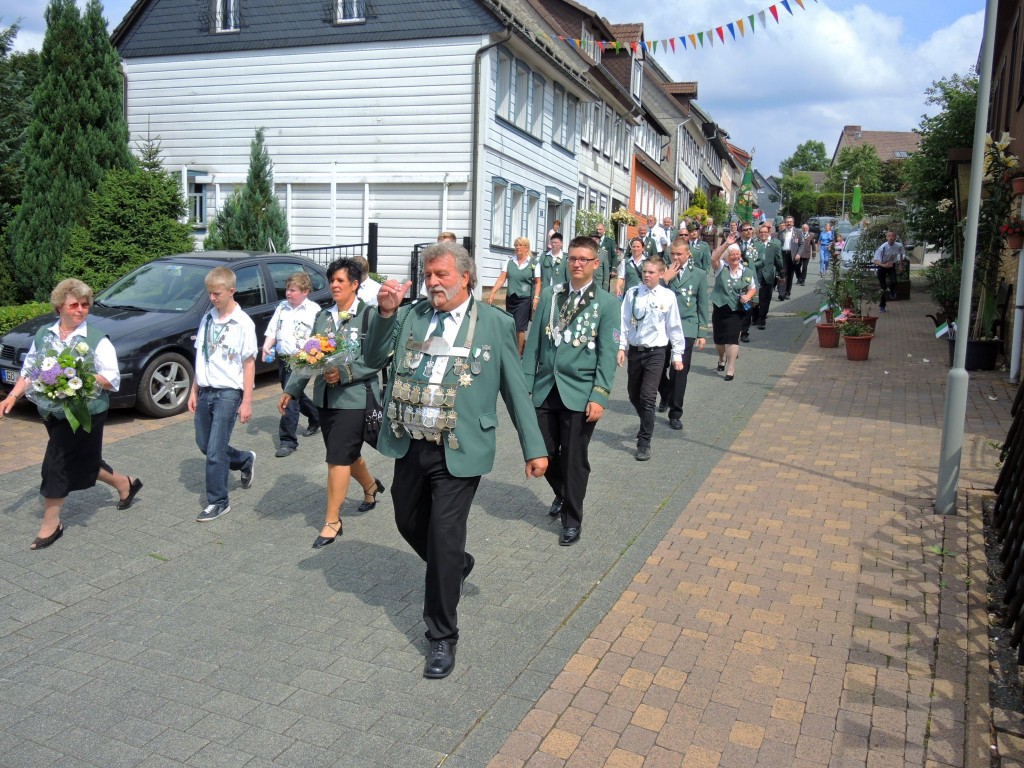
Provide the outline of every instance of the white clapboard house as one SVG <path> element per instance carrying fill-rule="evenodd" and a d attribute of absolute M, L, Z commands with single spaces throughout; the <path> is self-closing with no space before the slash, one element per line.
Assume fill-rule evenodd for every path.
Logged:
<path fill-rule="evenodd" d="M 562 220 L 564 232 L 571 233 L 578 179 L 579 105 L 595 99 L 586 77 L 587 63 L 526 3 L 519 0 L 289 0 L 138 0 L 112 34 L 126 77 L 126 109 L 132 141 L 159 136 L 166 167 L 184 178 L 198 222 L 209 221 L 247 172 L 250 143 L 257 127 L 264 127 L 278 195 L 287 215 L 293 249 L 364 241 L 370 221 L 379 225 L 379 271 L 399 279 L 407 275 L 413 245 L 433 241 L 442 229 L 472 238 L 483 284 L 492 283 L 520 234 L 541 244 L 554 217 Z"/>

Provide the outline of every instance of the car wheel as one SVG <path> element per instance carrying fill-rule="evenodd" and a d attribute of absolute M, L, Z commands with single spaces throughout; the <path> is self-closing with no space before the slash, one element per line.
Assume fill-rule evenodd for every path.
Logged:
<path fill-rule="evenodd" d="M 172 416 L 182 412 L 186 409 L 194 374 L 193 367 L 187 359 L 177 353 L 167 352 L 158 356 L 147 366 L 142 375 L 136 401 L 136 408 L 147 415 L 159 418 Z"/>

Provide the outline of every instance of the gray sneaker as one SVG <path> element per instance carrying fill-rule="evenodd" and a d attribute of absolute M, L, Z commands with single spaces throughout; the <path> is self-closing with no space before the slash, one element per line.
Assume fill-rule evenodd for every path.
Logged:
<path fill-rule="evenodd" d="M 254 479 L 254 467 L 256 459 L 256 455 L 254 451 L 249 451 L 251 458 L 247 469 L 241 470 L 240 479 L 242 488 L 247 489 L 251 487 Z"/>
<path fill-rule="evenodd" d="M 230 505 L 210 504 L 196 517 L 196 522 L 204 522 L 213 520 L 229 512 L 230 510 Z"/>

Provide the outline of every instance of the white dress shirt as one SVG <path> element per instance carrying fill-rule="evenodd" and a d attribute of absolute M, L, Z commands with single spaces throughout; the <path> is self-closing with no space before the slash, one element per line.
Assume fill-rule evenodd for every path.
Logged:
<path fill-rule="evenodd" d="M 321 309 L 318 304 L 306 298 L 296 307 L 291 305 L 287 300 L 280 303 L 270 321 L 265 334 L 265 339 L 275 339 L 274 347 L 279 355 L 289 356 L 295 353 L 298 349 L 299 345 L 305 342 L 311 336 L 315 318 Z"/>
<path fill-rule="evenodd" d="M 620 336 L 619 349 L 625 351 L 628 345 L 642 347 L 663 347 L 672 344 L 672 362 L 681 361 L 685 347 L 685 338 L 675 293 L 661 284 L 650 290 L 645 284 L 630 288 L 624 296 L 621 312 L 622 332 Z"/>
<path fill-rule="evenodd" d="M 234 310 L 223 321 L 215 307 L 203 316 L 196 338 L 195 347 L 197 351 L 195 371 L 197 386 L 243 390 L 244 385 L 243 376 L 243 362 L 257 354 L 258 347 L 254 322 L 236 302 Z"/>

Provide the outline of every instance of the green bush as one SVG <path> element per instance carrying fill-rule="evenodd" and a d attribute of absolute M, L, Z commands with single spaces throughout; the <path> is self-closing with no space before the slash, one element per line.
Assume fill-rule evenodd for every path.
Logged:
<path fill-rule="evenodd" d="M 51 304 L 47 302 L 37 302 L 16 306 L 0 306 L 0 334 L 6 333 L 13 328 L 26 321 L 53 311 Z"/>

